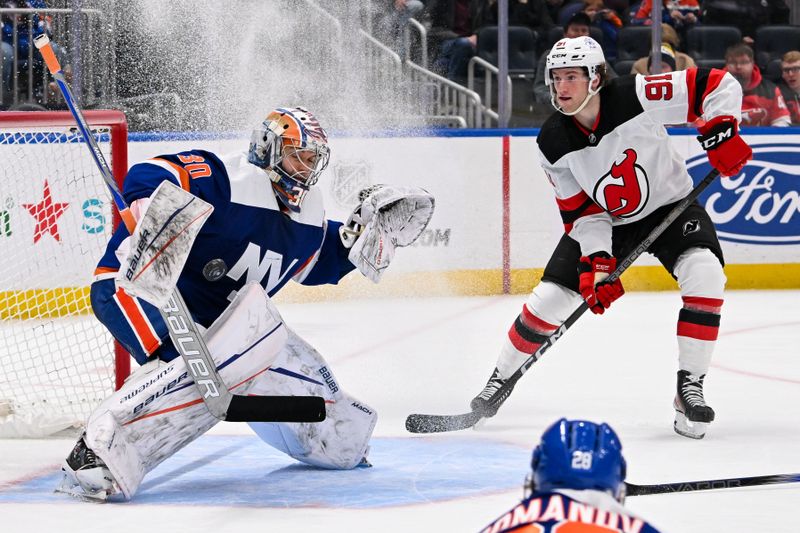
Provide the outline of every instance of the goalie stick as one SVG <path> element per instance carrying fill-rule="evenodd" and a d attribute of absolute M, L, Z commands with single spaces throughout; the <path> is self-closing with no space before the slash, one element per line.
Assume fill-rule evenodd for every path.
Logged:
<path fill-rule="evenodd" d="M 623 259 L 605 281 L 610 282 L 617 280 L 620 276 L 666 229 L 707 187 L 719 174 L 718 170 L 712 169 L 698 185 L 668 213 L 666 217 Z M 407 417 L 405 425 L 407 430 L 412 433 L 426 433 L 445 432 L 466 429 L 473 426 L 483 417 L 477 410 L 466 413 L 454 415 L 411 414 Z M 582 302 L 578 308 L 566 319 L 564 323 L 545 340 L 535 353 L 528 357 L 523 363 L 493 395 L 489 400 L 490 405 L 495 405 L 509 393 L 522 376 L 588 309 L 586 302 Z"/>
<path fill-rule="evenodd" d="M 216 366 L 179 292 L 175 287 L 167 305 L 158 309 L 167 324 L 171 340 L 184 360 L 195 385 L 210 413 L 217 419 L 235 422 L 320 422 L 326 418 L 326 410 L 324 398 L 315 396 L 247 396 L 235 395 L 230 392 L 217 371 Z M 55 80 L 74 119 L 109 190 L 122 219 L 132 235 L 136 222 L 113 177 L 110 169 L 80 110 L 77 105 L 47 36 L 43 34 L 34 39 L 35 47 L 40 50 L 48 69 Z"/>
<path fill-rule="evenodd" d="M 735 488 L 800 482 L 800 472 L 790 474 L 780 474 L 733 478 L 670 483 L 647 485 L 639 485 L 626 483 L 626 496 L 636 496 L 668 493 Z"/>

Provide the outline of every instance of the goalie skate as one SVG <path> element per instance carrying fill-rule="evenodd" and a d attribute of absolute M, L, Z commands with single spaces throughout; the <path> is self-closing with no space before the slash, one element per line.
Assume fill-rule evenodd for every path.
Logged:
<path fill-rule="evenodd" d="M 76 444 L 72 451 L 65 461 L 62 467 L 63 478 L 60 485 L 56 488 L 55 492 L 64 493 L 82 500 L 104 502 L 110 495 L 120 492 L 112 475 L 105 465 L 86 444 L 82 437 Z"/>
<path fill-rule="evenodd" d="M 705 404 L 703 393 L 703 383 L 705 375 L 699 376 L 693 375 L 686 371 L 682 370 L 678 372 L 677 393 L 673 404 L 676 412 L 674 423 L 674 430 L 679 434 L 689 438 L 700 439 L 704 437 L 709 425 L 715 419 L 715 414 L 712 408 Z"/>
<path fill-rule="evenodd" d="M 512 392 L 513 387 L 509 388 L 502 396 L 495 399 L 493 404 L 490 402 L 497 392 L 508 380 L 501 377 L 496 367 L 484 388 L 476 397 L 471 400 L 470 406 L 472 410 L 479 414 L 484 418 L 488 418 L 492 417 L 496 414 L 500 407 Z"/>

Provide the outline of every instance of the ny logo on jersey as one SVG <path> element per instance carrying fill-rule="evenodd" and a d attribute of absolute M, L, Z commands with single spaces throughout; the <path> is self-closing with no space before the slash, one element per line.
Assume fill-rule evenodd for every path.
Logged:
<path fill-rule="evenodd" d="M 636 163 L 638 155 L 635 150 L 629 148 L 624 151 L 625 158 L 620 162 L 612 164 L 611 169 L 598 180 L 593 192 L 594 201 L 613 216 L 621 218 L 628 218 L 634 216 L 643 210 L 649 198 L 649 184 L 645 170 Z"/>
<path fill-rule="evenodd" d="M 283 262 L 283 255 L 267 249 L 262 258 L 260 246 L 250 242 L 245 251 L 233 267 L 226 273 L 227 277 L 239 281 L 243 274 L 248 273 L 244 283 L 255 281 L 265 287 L 266 292 L 270 292 L 274 288 L 289 274 L 296 263 L 297 259 L 292 260 L 285 270 L 281 271 L 281 266 Z M 262 281 L 268 276 L 266 284 Z M 231 293 L 230 300 L 235 295 Z"/>

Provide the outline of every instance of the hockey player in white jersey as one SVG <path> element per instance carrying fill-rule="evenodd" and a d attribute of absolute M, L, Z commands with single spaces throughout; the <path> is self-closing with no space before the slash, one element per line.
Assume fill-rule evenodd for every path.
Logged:
<path fill-rule="evenodd" d="M 85 431 L 64 463 L 62 492 L 102 500 L 117 492 L 131 499 L 147 473 L 218 422 L 203 402 L 184 361 L 170 339 L 168 327 L 150 295 L 174 275 L 167 294 L 177 285 L 195 322 L 206 331 L 203 336 L 222 380 L 233 394 L 268 396 L 317 396 L 325 399 L 327 418 L 319 423 L 254 422 L 249 425 L 267 443 L 301 462 L 324 468 L 347 469 L 367 463 L 368 444 L 378 416 L 373 408 L 345 392 L 325 359 L 285 324 L 270 298 L 291 280 L 307 285 L 335 283 L 355 268 L 377 283 L 392 258 L 395 247 L 408 246 L 421 234 L 433 214 L 433 197 L 418 187 L 375 186 L 361 193 L 360 202 L 346 224 L 326 219 L 321 190 L 315 186 L 329 159 L 328 136 L 314 116 L 303 108 L 275 108 L 253 133 L 249 150 L 221 157 L 201 149 L 165 155 L 133 165 L 125 179 L 123 195 L 138 223 L 132 236 L 123 225 L 115 233 L 98 265 L 91 291 L 93 313 L 142 366 L 89 416 Z M 167 228 L 179 212 L 196 204 L 212 213 L 188 243 L 166 246 L 157 253 L 166 258 L 149 288 L 126 274 L 143 251 L 149 221 L 156 220 L 156 228 Z M 174 201 L 181 194 L 189 203 Z"/>
<path fill-rule="evenodd" d="M 734 78 L 722 70 L 697 68 L 651 76 L 622 76 L 606 84 L 601 46 L 588 36 L 558 41 L 547 57 L 546 74 L 556 112 L 545 122 L 537 139 L 541 163 L 554 189 L 565 231 L 542 276 L 508 333 L 493 372 L 484 389 L 471 402 L 472 410 L 491 418 L 508 395 L 490 404 L 489 399 L 539 346 L 577 308 L 583 298 L 594 313 L 601 314 L 624 292 L 621 282 L 602 283 L 616 267 L 616 257 L 625 257 L 694 187 L 684 162 L 672 145 L 664 126 L 704 120 L 698 139 L 707 153 L 710 164 L 724 176 L 736 175 L 752 156 L 752 150 L 737 133 L 743 92 Z M 648 249 L 678 282 L 683 303 L 677 322 L 678 365 L 674 428 L 680 435 L 701 439 L 715 415 L 704 399 L 703 386 L 718 333 L 725 281 L 723 256 L 713 224 L 704 208 L 697 201 L 689 206 Z"/>

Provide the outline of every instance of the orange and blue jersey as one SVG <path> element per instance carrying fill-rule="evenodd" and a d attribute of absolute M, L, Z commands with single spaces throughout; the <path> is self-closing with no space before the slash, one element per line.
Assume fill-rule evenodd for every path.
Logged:
<path fill-rule="evenodd" d="M 507 532 L 524 533 L 660 533 L 655 527 L 629 512 L 608 494 L 597 491 L 588 491 L 561 490 L 553 492 L 535 493 L 522 501 L 481 530 L 481 533 L 503 533 Z"/>
<path fill-rule="evenodd" d="M 341 223 L 325 219 L 321 190 L 314 188 L 309 190 L 300 213 L 287 213 L 281 210 L 266 173 L 248 162 L 245 152 L 222 158 L 206 151 L 191 150 L 186 152 L 160 156 L 134 165 L 124 180 L 123 195 L 128 204 L 150 196 L 162 181 L 169 180 L 214 206 L 214 211 L 197 235 L 177 285 L 196 322 L 207 328 L 226 309 L 238 290 L 251 281 L 258 281 L 270 296 L 274 295 L 291 279 L 306 285 L 335 284 L 355 267 L 347 259 L 348 251 L 341 243 L 338 232 Z M 95 271 L 95 282 L 92 287 L 92 303 L 95 314 L 141 364 L 154 355 L 170 361 L 176 355 L 157 309 L 147 303 L 117 290 L 114 281 L 129 235 L 123 225 L 113 235 Z"/>

